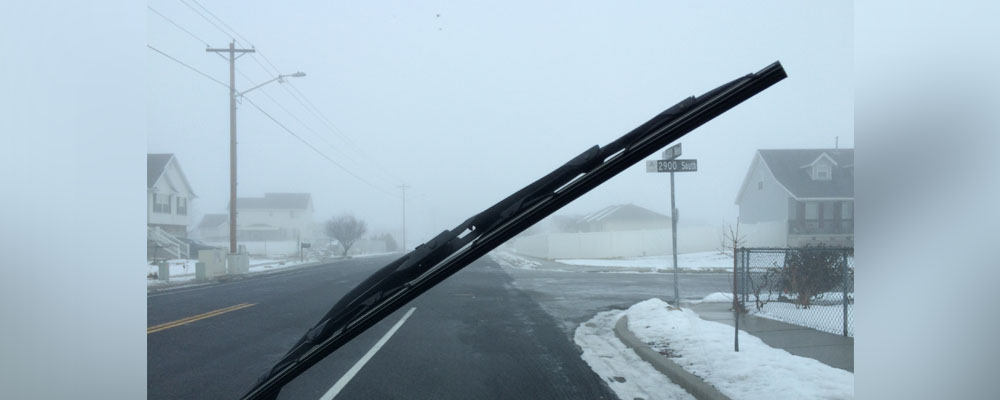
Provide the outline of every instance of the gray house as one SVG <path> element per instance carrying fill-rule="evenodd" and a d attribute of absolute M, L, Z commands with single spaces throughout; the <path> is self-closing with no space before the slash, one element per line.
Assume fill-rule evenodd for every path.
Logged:
<path fill-rule="evenodd" d="M 749 238 L 753 245 L 782 246 L 803 246 L 809 244 L 823 244 L 835 246 L 853 246 L 854 232 L 854 149 L 779 149 L 779 150 L 757 150 L 735 202 L 739 207 L 740 223 L 748 225 L 748 231 L 759 236 Z"/>

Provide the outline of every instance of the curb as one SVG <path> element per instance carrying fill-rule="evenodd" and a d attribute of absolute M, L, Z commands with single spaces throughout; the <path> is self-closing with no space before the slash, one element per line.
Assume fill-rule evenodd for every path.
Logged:
<path fill-rule="evenodd" d="M 721 393 L 717 389 L 698 377 L 685 370 L 667 357 L 660 354 L 641 341 L 628 329 L 627 316 L 623 315 L 618 321 L 614 328 L 615 335 L 637 354 L 640 358 L 648 362 L 658 371 L 666 375 L 669 379 L 683 388 L 698 400 L 730 400 L 730 398 Z"/>

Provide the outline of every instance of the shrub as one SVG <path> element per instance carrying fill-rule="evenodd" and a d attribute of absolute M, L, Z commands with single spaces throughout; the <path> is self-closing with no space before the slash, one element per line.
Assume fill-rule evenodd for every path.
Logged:
<path fill-rule="evenodd" d="M 803 248 L 788 251 L 785 258 L 785 264 L 781 271 L 780 278 L 780 285 L 783 291 L 796 296 L 796 304 L 803 308 L 809 308 L 812 299 L 839 286 L 843 281 L 841 262 L 843 261 L 844 251 L 837 249 L 830 249 L 822 245 L 815 247 L 807 246 Z"/>

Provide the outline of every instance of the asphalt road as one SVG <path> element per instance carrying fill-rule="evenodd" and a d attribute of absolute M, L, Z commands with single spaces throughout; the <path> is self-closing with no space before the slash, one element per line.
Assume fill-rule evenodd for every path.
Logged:
<path fill-rule="evenodd" d="M 487 257 L 464 269 L 346 345 L 286 387 L 281 399 L 319 399 L 344 376 L 353 376 L 338 393 L 336 399 L 460 399 L 478 398 L 615 399 L 605 383 L 579 358 L 579 350 L 557 321 L 531 296 L 517 287 L 510 275 Z M 149 399 L 219 399 L 238 398 L 340 297 L 390 258 L 371 258 L 295 270 L 226 283 L 173 290 L 147 297 L 148 327 L 160 326 L 162 330 L 147 334 L 147 386 Z M 376 345 L 409 311 L 409 315 L 382 347 Z M 375 347 L 378 351 L 353 375 L 349 371 Z"/>
<path fill-rule="evenodd" d="M 593 317 L 598 312 L 613 309 L 625 309 L 634 304 L 654 297 L 673 303 L 674 275 L 670 272 L 647 273 L 609 272 L 617 269 L 596 267 L 578 268 L 549 261 L 532 259 L 542 265 L 536 269 L 503 268 L 514 280 L 514 285 L 532 298 L 556 320 L 567 335 L 572 336 L 577 326 Z M 732 275 L 727 273 L 679 273 L 678 277 L 679 297 L 682 302 L 701 299 L 714 292 L 729 293 L 732 289 Z"/>

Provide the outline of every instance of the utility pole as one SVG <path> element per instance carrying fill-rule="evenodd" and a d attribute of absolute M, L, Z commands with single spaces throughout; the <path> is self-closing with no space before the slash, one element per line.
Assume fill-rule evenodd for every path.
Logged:
<path fill-rule="evenodd" d="M 410 186 L 404 183 L 405 184 L 398 185 L 402 192 L 402 250 L 404 254 L 407 248 L 406 245 L 406 211 L 405 200 L 406 202 L 405 193 L 406 189 L 410 187 Z"/>
<path fill-rule="evenodd" d="M 677 233 L 678 211 L 675 205 L 674 171 L 670 171 L 670 178 L 671 206 L 672 239 L 673 271 L 673 282 L 674 306 L 679 308 L 679 295 L 677 245 Z"/>
<path fill-rule="evenodd" d="M 236 234 L 237 230 L 237 197 L 236 184 L 237 180 L 236 123 L 236 101 L 237 93 L 235 87 L 235 60 L 238 58 L 237 53 L 241 56 L 247 53 L 254 53 L 254 49 L 236 49 L 234 40 L 230 43 L 228 48 L 207 48 L 206 52 L 223 53 L 229 53 L 230 71 L 230 170 L 230 219 L 229 223 L 230 227 L 230 254 L 237 254 L 237 238 Z"/>

